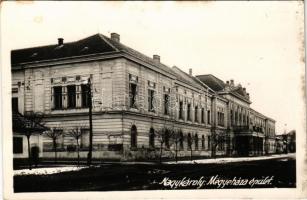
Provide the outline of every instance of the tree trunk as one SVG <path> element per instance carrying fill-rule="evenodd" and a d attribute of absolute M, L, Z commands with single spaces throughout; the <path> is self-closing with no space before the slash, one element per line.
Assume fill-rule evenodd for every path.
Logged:
<path fill-rule="evenodd" d="M 193 152 L 192 147 L 191 145 L 190 152 L 190 160 L 192 161 L 193 160 L 192 157 L 192 150 Z"/>
<path fill-rule="evenodd" d="M 161 165 L 162 161 L 162 151 L 163 143 L 161 143 L 160 148 L 160 153 L 159 162 Z"/>
<path fill-rule="evenodd" d="M 177 150 L 178 146 L 177 148 L 177 142 L 176 140 L 175 147 L 175 154 L 176 164 L 178 160 L 178 156 L 177 154 L 178 148 Z"/>
<path fill-rule="evenodd" d="M 79 166 L 80 162 L 79 148 L 79 143 L 77 138 L 77 166 Z"/>
<path fill-rule="evenodd" d="M 31 151 L 30 147 L 31 149 L 30 144 L 30 135 L 27 135 L 27 139 L 28 151 L 28 161 L 29 169 L 32 170 L 32 165 L 31 158 L 32 160 L 31 155 Z"/>

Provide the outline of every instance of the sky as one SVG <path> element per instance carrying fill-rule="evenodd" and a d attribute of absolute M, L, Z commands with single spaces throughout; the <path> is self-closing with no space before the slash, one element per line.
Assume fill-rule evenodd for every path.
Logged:
<path fill-rule="evenodd" d="M 100 32 L 108 37 L 112 31 L 120 34 L 122 43 L 139 51 L 151 57 L 154 53 L 161 56 L 161 62 L 171 67 L 175 65 L 188 73 L 189 68 L 193 68 L 193 75 L 212 74 L 224 81 L 234 79 L 235 83 L 240 83 L 250 94 L 252 103 L 251 107 L 267 116 L 276 120 L 276 130 L 277 134 L 304 126 L 305 121 L 304 86 L 305 79 L 304 48 L 303 3 L 294 1 L 234 2 L 133 2 L 28 2 L 2 2 L 1 7 L 1 39 L 3 51 L 2 58 L 9 60 L 9 50 L 57 43 L 57 38 L 62 37 L 67 42 L 78 40 Z"/>

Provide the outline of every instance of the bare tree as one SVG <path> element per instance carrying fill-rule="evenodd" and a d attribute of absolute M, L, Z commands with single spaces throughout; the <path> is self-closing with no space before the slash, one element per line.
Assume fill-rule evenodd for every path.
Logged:
<path fill-rule="evenodd" d="M 178 159 L 178 153 L 179 147 L 178 149 L 178 144 L 183 138 L 181 137 L 184 137 L 180 134 L 181 132 L 181 130 L 179 129 L 177 130 L 172 130 L 171 139 L 172 137 L 172 142 L 174 143 L 175 147 L 175 159 L 177 163 Z"/>
<path fill-rule="evenodd" d="M 57 141 L 59 137 L 63 135 L 63 128 L 61 127 L 51 127 L 50 129 L 44 132 L 44 135 L 49 138 L 52 139 L 53 148 L 55 156 L 54 159 L 54 163 L 58 162 L 57 161 Z"/>
<path fill-rule="evenodd" d="M 76 142 L 77 155 L 77 159 L 78 165 L 79 167 L 80 161 L 80 145 L 79 140 L 80 142 L 82 135 L 85 133 L 81 130 L 86 129 L 88 129 L 88 127 L 81 125 L 80 126 L 76 126 L 69 128 L 66 134 L 69 136 L 74 138 Z"/>
<path fill-rule="evenodd" d="M 44 115 L 43 113 L 39 112 L 34 113 L 36 112 L 28 111 L 30 112 L 25 112 L 25 114 L 23 115 L 17 112 L 13 113 L 13 130 L 19 132 L 24 133 L 27 139 L 28 153 L 28 162 L 30 171 L 32 169 L 31 152 L 30 140 L 31 136 L 35 133 L 41 133 L 46 130 L 48 130 L 48 128 L 44 126 L 44 123 L 42 122 Z"/>
<path fill-rule="evenodd" d="M 188 148 L 190 151 L 190 159 L 192 162 L 193 158 L 193 149 L 192 146 L 193 148 L 193 143 L 195 140 L 195 136 L 192 136 L 194 135 L 189 133 L 187 137 L 187 140 Z"/>
<path fill-rule="evenodd" d="M 162 163 L 163 147 L 164 145 L 166 148 L 170 148 L 171 140 L 173 138 L 172 134 L 175 132 L 165 127 L 162 128 L 156 131 L 157 140 L 159 141 L 160 145 L 160 151 L 159 158 L 159 162 Z"/>

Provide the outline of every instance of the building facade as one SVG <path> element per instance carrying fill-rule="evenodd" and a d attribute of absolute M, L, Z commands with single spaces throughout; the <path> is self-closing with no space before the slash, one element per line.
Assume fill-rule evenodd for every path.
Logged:
<path fill-rule="evenodd" d="M 193 155 L 199 157 L 224 156 L 249 156 L 260 155 L 273 152 L 275 137 L 275 121 L 252 109 L 249 95 L 241 85 L 235 85 L 233 80 L 224 82 L 212 75 L 192 76 L 192 69 L 188 74 L 175 66 L 171 68 L 163 64 L 160 60 L 160 56 L 155 55 L 151 58 L 122 44 L 118 34 L 112 33 L 110 38 L 103 35 L 97 34 L 75 42 L 65 43 L 60 37 L 57 44 L 47 46 L 16 50 L 12 51 L 12 110 L 22 115 L 28 112 L 44 113 L 44 126 L 62 128 L 64 133 L 57 140 L 58 158 L 75 158 L 77 154 L 75 149 L 76 141 L 69 132 L 74 129 L 81 130 L 80 143 L 80 156 L 86 158 L 90 140 L 89 119 L 89 107 L 92 106 L 93 158 L 99 159 L 108 158 L 124 160 L 139 159 L 155 159 L 160 156 L 165 157 L 185 157 Z M 37 134 L 31 138 L 31 147 L 38 146 L 41 157 L 53 157 L 52 141 L 50 138 Z M 14 157 L 25 157 L 26 148 L 23 130 L 14 131 Z M 89 94 L 88 80 L 91 84 Z"/>

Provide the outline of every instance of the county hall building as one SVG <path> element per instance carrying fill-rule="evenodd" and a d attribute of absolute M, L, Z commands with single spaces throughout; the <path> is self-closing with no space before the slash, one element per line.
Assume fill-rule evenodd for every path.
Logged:
<path fill-rule="evenodd" d="M 108 158 L 124 160 L 147 159 L 155 159 L 162 151 L 162 157 L 174 158 L 175 153 L 180 157 L 189 157 L 192 151 L 193 156 L 201 157 L 222 156 L 252 156 L 274 153 L 275 131 L 275 121 L 251 108 L 250 96 L 244 87 L 231 80 L 225 82 L 210 74 L 193 76 L 191 68 L 188 74 L 177 67 L 169 67 L 161 63 L 160 56 L 155 55 L 151 58 L 121 43 L 119 34 L 113 32 L 110 37 L 98 34 L 73 42 L 65 43 L 61 37 L 55 44 L 44 46 L 15 50 L 11 51 L 12 93 L 12 111 L 21 118 L 26 112 L 43 113 L 43 121 L 45 126 L 63 128 L 63 135 L 57 139 L 57 150 L 59 158 L 76 158 L 77 154 L 75 150 L 76 141 L 67 132 L 73 128 L 79 127 L 82 132 L 80 139 L 80 156 L 86 158 L 89 146 L 89 107 L 92 103 L 93 158 L 100 159 Z M 30 141 L 31 148 L 38 147 L 40 157 L 46 158 L 53 157 L 52 140 L 41 133 L 32 134 Z M 14 158 L 26 158 L 28 150 L 26 137 L 22 130 L 15 128 L 13 116 L 13 141 Z M 87 83 L 90 79 L 91 85 L 92 102 L 89 103 Z"/>

